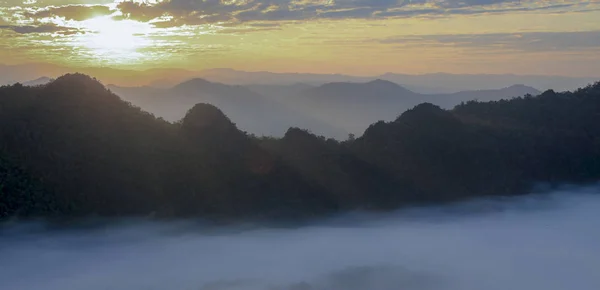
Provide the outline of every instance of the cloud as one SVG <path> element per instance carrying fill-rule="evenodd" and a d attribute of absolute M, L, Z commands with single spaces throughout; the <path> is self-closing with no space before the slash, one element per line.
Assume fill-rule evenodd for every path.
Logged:
<path fill-rule="evenodd" d="M 69 35 L 79 33 L 79 30 L 72 28 L 68 27 L 64 27 L 51 24 L 44 24 L 46 25 L 34 26 L 26 26 L 4 25 L 0 25 L 0 29 L 6 29 L 11 30 L 19 34 L 43 33 L 58 33 L 64 35 Z"/>
<path fill-rule="evenodd" d="M 39 7 L 56 6 L 73 5 L 77 5 L 90 4 L 90 1 L 97 5 L 104 4 L 110 4 L 114 2 L 114 0 L 95 0 L 91 1 L 85 0 L 0 0 L 0 7 L 13 7 L 17 6 L 24 7 Z"/>
<path fill-rule="evenodd" d="M 87 6 L 83 5 L 69 5 L 65 6 L 56 7 L 52 6 L 42 10 L 40 10 L 34 13 L 26 13 L 25 16 L 33 18 L 38 18 L 61 17 L 69 20 L 82 21 L 99 16 L 106 16 L 115 12 L 108 7 L 100 5 Z"/>
<path fill-rule="evenodd" d="M 286 21 L 320 19 L 366 19 L 396 17 L 410 17 L 422 15 L 435 15 L 444 16 L 458 14 L 502 13 L 518 11 L 529 11 L 555 9 L 565 9 L 574 6 L 585 6 L 588 10 L 591 2 L 549 0 L 551 1 L 520 0 L 348 0 L 344 1 L 322 0 L 233 0 L 227 1 L 215 0 L 192 1 L 188 0 L 168 0 L 152 4 L 144 2 L 125 1 L 118 4 L 117 8 L 123 13 L 123 17 L 140 21 L 148 22 L 161 17 L 166 18 L 159 23 L 164 27 L 171 26 L 194 25 L 213 23 L 267 21 Z"/>
<path fill-rule="evenodd" d="M 159 17 L 167 12 L 162 9 L 160 9 L 156 6 L 152 6 L 148 4 L 144 3 L 128 2 L 120 2 L 117 7 L 122 13 L 124 18 L 140 21 L 142 22 L 146 22 Z"/>
<path fill-rule="evenodd" d="M 60 17 L 70 20 L 80 21 L 95 17 L 115 14 L 114 20 L 127 19 L 151 23 L 157 27 L 177 27 L 187 25 L 195 25 L 271 21 L 305 21 L 317 19 L 377 19 L 427 16 L 432 17 L 446 17 L 450 15 L 459 15 L 499 13 L 509 13 L 513 12 L 551 10 L 559 12 L 564 11 L 572 11 L 577 8 L 587 11 L 599 9 L 597 1 L 553 0 L 336 0 L 180 0 L 146 1 L 131 0 L 117 1 L 115 10 L 106 5 L 113 0 L 95 0 L 93 5 L 86 5 L 86 0 L 0 0 L 0 7 L 20 7 L 22 15 L 30 20 L 52 17 Z"/>
<path fill-rule="evenodd" d="M 371 17 L 376 10 L 370 7 L 365 7 L 363 8 L 350 9 L 344 10 L 328 11 L 320 14 L 321 17 L 326 18 L 338 19 L 353 18 L 366 18 Z"/>
<path fill-rule="evenodd" d="M 215 290 L 483 290 L 527 289 L 531 290 L 598 289 L 600 261 L 598 246 L 600 235 L 600 187 L 584 189 L 566 189 L 554 194 L 480 200 L 448 206 L 406 209 L 402 211 L 378 214 L 356 213 L 339 216 L 298 227 L 203 227 L 196 221 L 173 221 L 113 220 L 114 224 L 93 223 L 98 227 L 65 227 L 55 230 L 33 222 L 18 221 L 3 225 L 0 237 L 0 280 L 4 289 L 84 290 L 179 289 Z"/>
<path fill-rule="evenodd" d="M 582 50 L 600 48 L 600 31 L 577 31 L 573 32 L 535 32 L 513 33 L 473 34 L 456 34 L 434 35 L 402 36 L 388 38 L 377 40 L 378 42 L 386 44 L 425 45 L 449 45 L 479 49 L 505 50 L 527 52 L 567 51 Z"/>

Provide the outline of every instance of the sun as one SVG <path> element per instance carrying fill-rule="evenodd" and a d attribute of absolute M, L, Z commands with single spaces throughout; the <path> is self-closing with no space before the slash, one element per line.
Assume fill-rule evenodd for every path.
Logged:
<path fill-rule="evenodd" d="M 90 19 L 82 22 L 82 26 L 87 32 L 78 37 L 77 41 L 81 47 L 86 49 L 91 56 L 102 62 L 117 63 L 129 63 L 140 59 L 144 56 L 139 50 L 150 45 L 151 41 L 148 37 L 151 28 L 148 24 L 130 20 L 115 20 L 110 16 L 103 16 Z"/>

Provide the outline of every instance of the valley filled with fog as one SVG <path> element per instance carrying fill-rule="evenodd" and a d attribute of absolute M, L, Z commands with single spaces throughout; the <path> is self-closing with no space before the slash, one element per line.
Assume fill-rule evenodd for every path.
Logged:
<path fill-rule="evenodd" d="M 191 221 L 155 221 L 131 220 L 74 227 L 51 227 L 37 223 L 12 221 L 0 226 L 0 279 L 3 289 L 44 290 L 156 289 L 243 290 L 387 290 L 410 289 L 491 290 L 512 289 L 517 290 L 600 289 L 600 254 L 597 250 L 600 236 L 600 187 L 565 188 L 549 194 L 476 201 L 440 207 L 407 209 L 383 214 L 354 213 L 292 227 L 244 226 L 213 226 Z"/>
<path fill-rule="evenodd" d="M 402 113 L 421 103 L 429 102 L 445 109 L 451 109 L 457 105 L 471 101 L 494 101 L 505 100 L 528 95 L 535 96 L 542 93 L 535 88 L 523 85 L 513 85 L 499 89 L 469 90 L 452 93 L 424 94 L 414 92 L 396 83 L 380 79 L 362 83 L 354 82 L 334 82 L 316 86 L 300 83 L 288 85 L 252 85 L 242 86 L 211 82 L 204 79 L 196 78 L 185 81 L 170 88 L 107 86 L 110 90 L 126 101 L 170 122 L 178 122 L 196 103 L 205 103 L 213 105 L 224 111 L 241 130 L 260 136 L 283 137 L 290 127 L 298 127 L 324 137 L 345 140 L 349 134 L 360 136 L 372 124 L 380 120 L 393 121 Z"/>

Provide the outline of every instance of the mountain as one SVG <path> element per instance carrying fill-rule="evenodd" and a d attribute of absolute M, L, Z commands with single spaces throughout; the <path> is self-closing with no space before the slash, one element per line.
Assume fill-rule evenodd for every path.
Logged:
<path fill-rule="evenodd" d="M 27 216 L 101 216 L 157 214 L 161 216 L 181 216 L 202 214 L 206 217 L 256 215 L 277 212 L 281 215 L 292 215 L 309 202 L 314 202 L 312 209 L 316 210 L 329 203 L 320 189 L 306 183 L 292 170 L 263 149 L 256 142 L 241 131 L 216 107 L 206 104 L 194 105 L 178 125 L 167 123 L 123 101 L 97 81 L 84 75 L 74 74 L 60 77 L 45 86 L 29 87 L 18 85 L 0 88 L 0 203 L 0 216 L 22 215 Z"/>
<path fill-rule="evenodd" d="M 303 83 L 293 83 L 295 84 L 284 85 L 286 84 L 278 85 L 265 85 L 257 84 L 245 85 L 245 87 L 255 92 L 271 99 L 275 101 L 285 101 L 281 100 L 296 95 L 303 91 L 314 87 L 315 86 Z"/>
<path fill-rule="evenodd" d="M 0 64 L 0 85 L 7 85 L 19 82 L 25 82 L 45 76 L 51 78 L 56 78 L 67 73 L 76 72 L 93 75 L 104 83 L 119 83 L 138 86 L 146 85 L 155 82 L 169 82 L 174 84 L 193 77 L 197 75 L 197 72 L 180 69 L 164 69 L 136 70 L 118 69 L 106 67 L 68 67 L 59 65 L 42 63 L 26 63 L 28 64 L 10 65 L 6 65 Z"/>
<path fill-rule="evenodd" d="M 77 219 L 83 217 L 147 216 L 162 217 L 199 217 L 221 221 L 258 220 L 282 221 L 356 210 L 387 210 L 410 205 L 438 204 L 479 197 L 525 194 L 538 185 L 586 184 L 600 182 L 600 83 L 569 92 L 546 91 L 538 95 L 486 102 L 470 101 L 447 110 L 430 103 L 421 103 L 401 113 L 393 120 L 376 122 L 368 127 L 362 136 L 341 142 L 318 136 L 299 128 L 289 128 L 281 138 L 255 137 L 240 131 L 224 110 L 210 104 L 194 104 L 178 123 L 169 123 L 125 102 L 95 79 L 82 74 L 68 74 L 45 85 L 31 87 L 17 84 L 0 88 L 0 217 Z M 173 93 L 201 90 L 225 95 L 248 89 L 212 83 L 204 80 L 192 80 L 171 89 Z M 389 82 L 378 81 L 351 86 L 368 87 L 378 92 L 363 98 L 389 100 L 389 92 L 407 90 Z M 328 93 L 314 96 L 328 99 L 333 92 L 349 92 L 344 85 L 335 84 L 316 91 Z"/>
<path fill-rule="evenodd" d="M 303 91 L 288 103 L 296 108 L 301 108 L 304 112 L 309 112 L 321 120 L 342 128 L 356 135 L 360 135 L 370 124 L 380 120 L 388 120 L 396 117 L 405 110 L 419 103 L 419 95 L 391 82 L 382 80 L 375 80 L 364 83 L 330 83 Z"/>
<path fill-rule="evenodd" d="M 291 107 L 309 114 L 318 119 L 356 135 L 361 135 L 369 125 L 380 120 L 390 121 L 395 119 L 399 114 L 423 102 L 429 102 L 450 109 L 463 102 L 474 100 L 488 101 L 504 99 L 530 94 L 535 95 L 541 93 L 533 88 L 521 85 L 517 85 L 497 90 L 466 91 L 450 94 L 438 94 L 432 95 L 415 93 L 393 82 L 380 79 L 363 83 L 346 83 L 342 82 L 330 83 L 306 89 L 281 97 L 280 101 Z"/>
<path fill-rule="evenodd" d="M 107 67 L 68 67 L 57 65 L 36 63 L 17 65 L 0 65 L 0 86 L 17 82 L 24 82 L 44 76 L 52 78 L 74 71 L 95 76 L 99 80 L 104 83 L 122 86 L 149 86 L 163 88 L 168 88 L 190 79 L 201 78 L 211 81 L 233 85 L 290 85 L 302 83 L 314 86 L 335 82 L 345 82 L 362 83 L 379 79 L 386 80 L 402 85 L 415 92 L 426 94 L 443 94 L 454 93 L 467 90 L 483 90 L 506 87 L 516 84 L 522 84 L 543 90 L 551 89 L 557 91 L 573 90 L 597 81 L 595 77 L 577 77 L 534 75 L 493 74 L 457 74 L 441 73 L 419 74 L 412 75 L 408 74 L 392 73 L 369 76 L 356 76 L 340 74 L 296 73 L 283 73 L 259 71 L 253 72 L 224 68 L 193 70 L 174 68 L 139 70 L 116 69 Z"/>
<path fill-rule="evenodd" d="M 297 83 L 303 83 L 313 85 L 318 85 L 331 82 L 358 82 L 371 80 L 371 77 L 365 77 L 351 76 L 340 74 L 324 74 L 302 73 L 282 73 L 262 71 L 249 72 L 226 68 L 216 68 L 203 70 L 198 72 L 198 76 L 213 81 L 231 84 L 252 85 L 256 84 L 265 85 L 289 85 Z"/>
<path fill-rule="evenodd" d="M 388 73 L 372 76 L 354 76 L 339 74 L 284 73 L 264 72 L 249 72 L 230 69 L 209 69 L 197 72 L 196 76 L 204 78 L 211 81 L 232 84 L 251 85 L 255 84 L 268 85 L 288 85 L 298 83 L 303 83 L 316 86 L 334 82 L 343 82 L 362 83 L 372 81 L 377 79 L 386 80 L 405 86 L 410 89 L 425 94 L 446 94 L 469 90 L 487 90 L 493 88 L 499 88 L 508 87 L 514 84 L 520 84 L 544 90 L 550 89 L 560 91 L 572 90 L 595 82 L 598 78 L 590 77 L 572 77 L 545 75 L 486 74 L 452 74 L 448 73 L 410 74 Z"/>
<path fill-rule="evenodd" d="M 474 100 L 483 101 L 494 101 L 529 95 L 535 96 L 541 93 L 539 90 L 525 85 L 513 85 L 511 86 L 494 90 L 483 90 L 463 91 L 455 93 L 447 94 L 421 95 L 425 101 L 433 103 L 443 108 L 450 109 L 463 102 L 466 102 Z"/>
<path fill-rule="evenodd" d="M 338 138 L 344 138 L 348 135 L 346 131 L 321 121 L 269 97 L 262 95 L 243 86 L 226 85 L 196 78 L 189 80 L 167 89 L 144 87 L 131 88 L 114 86 L 108 87 L 124 99 L 145 110 L 172 122 L 180 120 L 191 107 L 198 103 L 206 103 L 214 105 L 227 112 L 231 119 L 244 131 L 261 136 L 283 136 L 289 127 L 297 126 L 314 129 L 315 133 Z"/>
<path fill-rule="evenodd" d="M 524 84 L 528 86 L 545 90 L 551 89 L 558 91 L 574 90 L 578 88 L 595 82 L 597 78 L 589 78 L 554 76 L 502 74 L 462 74 L 436 73 L 416 75 L 390 73 L 386 73 L 377 77 L 387 80 L 398 83 L 421 87 L 431 87 L 433 83 L 437 87 L 443 88 L 449 92 L 455 92 L 469 90 L 486 90 L 492 88 L 508 87 L 514 84 Z"/>
<path fill-rule="evenodd" d="M 41 77 L 34 80 L 28 81 L 23 83 L 23 85 L 28 86 L 33 86 L 44 85 L 53 81 L 54 79 L 47 77 Z"/>
<path fill-rule="evenodd" d="M 327 101 L 341 101 L 341 100 L 353 102 L 378 102 L 392 101 L 398 98 L 395 96 L 410 97 L 414 97 L 418 95 L 393 82 L 378 79 L 364 83 L 347 83 L 343 82 L 335 83 L 328 83 L 318 87 L 306 91 L 306 96 L 320 100 Z"/>
<path fill-rule="evenodd" d="M 427 95 L 413 92 L 395 83 L 380 79 L 362 83 L 347 83 L 343 82 L 329 83 L 317 86 L 299 83 L 290 85 L 257 85 L 239 86 L 216 83 L 202 79 L 191 79 L 168 89 L 145 87 L 132 88 L 112 86 L 108 87 L 126 100 L 148 111 L 169 121 L 177 121 L 183 117 L 186 111 L 198 102 L 210 103 L 224 110 L 241 129 L 253 134 L 282 137 L 289 127 L 305 128 L 316 134 L 340 140 L 346 139 L 349 133 L 360 136 L 369 125 L 380 120 L 393 120 L 401 113 L 422 102 L 430 102 L 445 108 L 451 108 L 463 102 L 474 100 L 491 101 L 530 94 L 537 95 L 539 91 L 523 85 L 517 85 L 497 90 L 466 91 L 450 94 Z"/>

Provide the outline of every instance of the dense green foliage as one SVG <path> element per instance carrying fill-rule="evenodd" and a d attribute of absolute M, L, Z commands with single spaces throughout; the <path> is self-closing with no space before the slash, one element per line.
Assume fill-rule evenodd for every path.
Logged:
<path fill-rule="evenodd" d="M 171 124 L 128 104 L 86 75 L 65 75 L 46 85 L 34 87 L 15 85 L 0 88 L 0 216 L 78 216 L 87 215 L 110 216 L 120 215 L 201 216 L 213 218 L 270 217 L 298 217 L 354 209 L 389 209 L 408 204 L 444 202 L 475 196 L 517 194 L 527 192 L 534 183 L 594 182 L 600 179 L 600 84 L 565 93 L 546 92 L 538 97 L 527 97 L 495 102 L 468 102 L 448 111 L 430 104 L 422 104 L 402 114 L 393 122 L 373 124 L 361 137 L 342 142 L 316 136 L 298 128 L 290 128 L 283 138 L 257 138 L 243 133 L 216 107 L 203 104 L 195 105 L 179 123 Z"/>

